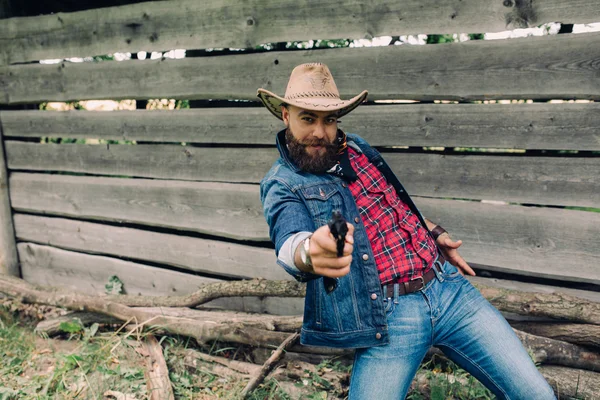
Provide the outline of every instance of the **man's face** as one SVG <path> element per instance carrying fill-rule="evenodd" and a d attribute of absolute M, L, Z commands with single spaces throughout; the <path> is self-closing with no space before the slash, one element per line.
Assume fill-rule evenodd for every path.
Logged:
<path fill-rule="evenodd" d="M 312 111 L 306 110 L 293 106 L 282 107 L 282 114 L 283 120 L 287 127 L 286 134 L 286 140 L 291 158 L 295 161 L 302 170 L 313 173 L 323 173 L 332 167 L 337 160 L 337 156 L 338 144 L 336 140 L 337 134 L 337 118 L 335 113 L 320 111 Z"/>

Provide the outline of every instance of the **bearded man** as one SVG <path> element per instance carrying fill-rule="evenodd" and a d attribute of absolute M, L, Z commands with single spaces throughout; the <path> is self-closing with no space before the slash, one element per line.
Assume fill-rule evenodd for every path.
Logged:
<path fill-rule="evenodd" d="M 553 391 L 538 371 L 524 348 L 504 318 L 462 275 L 476 275 L 458 252 L 461 241 L 453 241 L 444 229 L 423 217 L 402 185 L 380 154 L 358 135 L 346 134 L 338 128 L 338 118 L 350 112 L 366 99 L 367 90 L 349 100 L 341 100 L 329 68 L 320 62 L 297 66 L 292 72 L 284 98 L 264 89 L 258 89 L 258 96 L 270 112 L 285 123 L 286 128 L 278 133 L 276 142 L 280 157 L 261 181 L 260 193 L 271 238 L 275 245 L 278 264 L 299 281 L 307 283 L 301 341 L 305 345 L 356 349 L 349 394 L 351 400 L 379 399 L 403 399 L 422 360 L 431 346 L 437 346 L 451 359 L 478 379 L 500 399 L 542 400 L 555 398 Z M 336 242 L 327 225 L 333 211 L 339 211 L 349 223 L 342 254 L 338 257 Z"/>

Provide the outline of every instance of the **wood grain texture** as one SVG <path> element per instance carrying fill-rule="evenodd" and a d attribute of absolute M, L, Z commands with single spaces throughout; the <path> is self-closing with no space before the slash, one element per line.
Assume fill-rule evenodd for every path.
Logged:
<path fill-rule="evenodd" d="M 426 100 L 537 99 L 560 98 L 600 99 L 600 80 L 596 66 L 600 53 L 600 33 L 589 33 L 491 41 L 473 41 L 420 46 L 397 46 L 317 50 L 192 58 L 177 60 L 134 60 L 118 62 L 86 63 L 63 62 L 50 65 L 35 64 L 0 67 L 0 105 L 52 100 L 59 101 L 91 99 L 157 98 L 204 99 L 256 99 L 256 89 L 262 87 L 283 94 L 292 68 L 301 63 L 319 61 L 329 65 L 343 99 L 369 89 L 369 100 L 388 99 L 403 99 Z"/>
<path fill-rule="evenodd" d="M 18 248 L 21 259 L 24 280 L 31 283 L 52 286 L 56 285 L 91 294 L 105 294 L 105 286 L 111 276 L 116 275 L 124 284 L 125 293 L 132 295 L 154 295 L 159 293 L 182 294 L 194 291 L 201 285 L 218 281 L 217 279 L 209 278 L 162 269 L 113 258 L 87 254 L 59 249 L 48 246 L 43 246 L 31 243 L 20 242 Z"/>
<path fill-rule="evenodd" d="M 107 54 L 115 52 L 162 50 L 176 48 L 248 48 L 263 43 L 318 39 L 352 38 L 357 39 L 386 35 L 400 35 L 426 33 L 493 32 L 526 27 L 534 27 L 546 22 L 563 21 L 571 23 L 584 23 L 597 22 L 600 6 L 593 0 L 580 0 L 566 4 L 558 0 L 528 3 L 510 2 L 505 7 L 501 1 L 485 3 L 474 0 L 383 1 L 371 4 L 355 0 L 332 1 L 328 0 L 303 6 L 292 0 L 274 2 L 254 0 L 241 3 L 234 0 L 188 1 L 180 0 L 175 7 L 172 2 L 155 2 L 34 17 L 8 19 L 0 22 L 0 63 L 11 63 L 49 58 L 58 58 Z"/>
<path fill-rule="evenodd" d="M 169 370 L 164 357 L 162 346 L 152 333 L 144 337 L 143 347 L 146 352 L 146 368 L 144 372 L 149 400 L 174 400 L 172 384 L 169 378 Z"/>
<path fill-rule="evenodd" d="M 117 275 L 124 284 L 125 291 L 129 294 L 154 295 L 186 294 L 194 291 L 201 285 L 219 280 L 186 273 L 177 272 L 112 258 L 69 251 L 22 241 L 17 245 L 22 265 L 23 279 L 29 283 L 67 288 L 88 294 L 105 294 L 104 286 L 112 275 Z M 206 307 L 249 312 L 262 312 L 283 315 L 297 315 L 303 304 L 303 299 L 278 298 L 273 301 L 264 301 L 258 298 L 249 297 L 247 298 L 227 298 L 215 300 L 205 304 Z"/>
<path fill-rule="evenodd" d="M 4 141 L 2 129 L 0 125 L 0 274 L 7 274 L 19 277 L 20 275 L 19 261 L 16 246 L 9 191 L 9 178 L 7 168 L 7 161 L 5 157 Z"/>
<path fill-rule="evenodd" d="M 203 239 L 180 235 L 162 233 L 61 218 L 53 218 L 15 213 L 15 226 L 17 238 L 22 241 L 33 242 L 76 251 L 121 257 L 169 265 L 199 273 L 205 273 L 234 278 L 262 278 L 274 280 L 292 279 L 276 262 L 276 257 L 272 249 L 259 248 L 214 240 Z"/>
<path fill-rule="evenodd" d="M 29 170 L 37 170 L 81 172 L 95 174 L 154 178 L 186 180 L 231 182 L 259 182 L 279 156 L 275 148 L 264 149 L 230 148 L 213 148 L 176 145 L 86 145 L 64 144 L 39 144 L 10 141 L 6 141 L 8 169 Z"/>
<path fill-rule="evenodd" d="M 488 278 L 477 276 L 473 277 L 468 275 L 467 279 L 474 284 L 480 284 L 496 288 L 513 290 L 530 293 L 544 293 L 548 294 L 557 293 L 562 293 L 595 302 L 600 303 L 600 292 L 588 290 L 584 290 L 533 283 L 522 282 L 511 280 L 492 278 Z M 543 317 L 521 316 L 521 319 L 532 319 L 537 318 L 541 320 Z M 519 314 L 509 314 L 513 317 Z"/>
<path fill-rule="evenodd" d="M 464 240 L 460 252 L 467 261 L 484 266 L 489 270 L 577 282 L 600 283 L 600 268 L 597 262 L 598 250 L 595 244 L 600 236 L 600 213 L 532 207 L 487 204 L 478 202 L 440 200 L 423 198 L 415 199 L 417 205 L 427 218 L 445 227 L 454 239 Z"/>
<path fill-rule="evenodd" d="M 408 153 L 388 153 L 383 156 L 411 194 L 425 196 L 508 201 L 519 203 L 591 207 L 597 207 L 600 203 L 600 158 L 588 157 L 538 157 L 483 155 L 444 155 L 429 153 L 418 154 Z M 238 183 L 259 183 L 279 155 L 275 148 L 233 148 L 199 147 L 175 145 L 109 145 L 40 144 L 12 141 L 6 141 L 8 168 L 12 170 L 47 171 L 60 171 L 118 176 Z"/>
<path fill-rule="evenodd" d="M 12 173 L 11 178 L 11 198 L 14 209 L 21 211 L 40 211 L 50 214 L 119 222 L 139 223 L 143 224 L 197 232 L 243 240 L 268 240 L 267 227 L 263 214 L 257 185 L 243 185 L 155 180 L 106 178 L 37 174 L 24 174 Z"/>
<path fill-rule="evenodd" d="M 248 240 L 269 240 L 256 185 L 221 185 L 184 182 L 172 182 L 13 173 L 11 177 L 11 199 L 15 210 L 89 219 L 120 221 L 209 233 L 219 236 L 231 235 Z M 429 219 L 442 225 L 456 238 L 465 241 L 460 253 L 470 262 L 483 265 L 488 269 L 524 275 L 593 283 L 600 283 L 600 271 L 596 261 L 599 255 L 596 240 L 600 235 L 600 213 L 544 208 L 486 204 L 479 202 L 415 198 L 416 204 Z M 206 196 L 189 196 L 196 188 L 208 189 Z M 226 215 L 235 214 L 235 221 L 214 216 L 218 212 Z M 232 191 L 220 194 L 219 188 Z M 246 203 L 245 207 L 241 213 L 240 204 Z"/>
<path fill-rule="evenodd" d="M 553 104 L 535 103 L 531 104 L 409 104 L 364 106 L 343 117 L 340 127 L 347 132 L 358 133 L 374 146 L 418 146 L 467 147 L 514 149 L 600 150 L 597 130 L 600 125 L 600 103 L 578 104 Z M 274 118 L 269 118 L 266 109 L 261 108 L 215 108 L 172 111 L 156 110 L 105 112 L 81 111 L 54 112 L 44 111 L 0 111 L 0 115 L 5 137 L 52 137 L 199 143 L 271 145 L 275 144 L 275 133 L 283 127 L 283 123 Z"/>

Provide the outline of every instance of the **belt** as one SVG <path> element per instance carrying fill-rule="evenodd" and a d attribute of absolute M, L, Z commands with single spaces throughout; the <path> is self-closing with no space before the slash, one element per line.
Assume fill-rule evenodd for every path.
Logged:
<path fill-rule="evenodd" d="M 416 292 L 424 288 L 426 284 L 436 276 L 434 269 L 438 268 L 438 272 L 442 273 L 441 267 L 446 261 L 441 252 L 438 252 L 438 257 L 430 269 L 421 276 L 414 278 L 409 281 L 400 283 L 389 283 L 382 286 L 384 296 L 387 298 L 394 298 L 394 287 L 398 284 L 398 295 L 403 295 Z M 438 260 L 441 266 L 437 267 L 437 262 Z"/>

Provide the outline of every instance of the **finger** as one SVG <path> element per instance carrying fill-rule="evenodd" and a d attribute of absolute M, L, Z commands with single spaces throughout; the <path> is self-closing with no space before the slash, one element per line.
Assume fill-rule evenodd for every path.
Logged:
<path fill-rule="evenodd" d="M 337 257 L 337 245 L 336 241 L 331 235 L 325 236 L 313 237 L 311 240 L 310 252 L 312 257 L 320 255 L 325 255 L 329 257 Z"/>
<path fill-rule="evenodd" d="M 344 247 L 343 254 L 345 256 L 351 255 L 353 251 L 353 245 L 347 242 Z"/>
<path fill-rule="evenodd" d="M 315 273 L 319 275 L 325 276 L 333 278 L 338 278 L 347 275 L 350 271 L 350 265 L 347 265 L 342 268 L 337 269 L 327 268 L 319 269 L 315 269 Z"/>
<path fill-rule="evenodd" d="M 459 265 L 459 270 L 461 270 L 472 276 L 476 276 L 476 275 L 475 271 L 471 268 L 465 260 L 461 258 L 461 259 L 458 265 Z"/>
<path fill-rule="evenodd" d="M 348 230 L 347 236 L 348 235 L 352 236 L 355 230 L 355 228 L 352 224 L 347 222 Z"/>
<path fill-rule="evenodd" d="M 347 243 L 354 244 L 354 240 L 353 235 L 349 234 L 347 234 L 345 238 L 345 240 Z"/>
<path fill-rule="evenodd" d="M 326 268 L 335 269 L 340 269 L 345 267 L 351 264 L 352 260 L 352 255 L 347 255 L 349 256 L 345 256 L 337 258 L 332 258 L 320 257 L 312 260 L 313 265 L 313 269 L 317 270 L 318 269 L 328 269 Z"/>
<path fill-rule="evenodd" d="M 455 242 L 453 241 L 449 238 L 448 238 L 446 239 L 445 239 L 442 245 L 455 249 L 459 248 L 462 244 L 462 240 L 459 240 Z"/>

